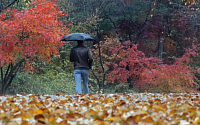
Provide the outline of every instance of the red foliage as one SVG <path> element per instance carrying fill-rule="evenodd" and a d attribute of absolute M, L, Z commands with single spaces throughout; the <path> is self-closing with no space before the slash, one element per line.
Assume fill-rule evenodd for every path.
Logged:
<path fill-rule="evenodd" d="M 115 68 L 107 75 L 107 78 L 108 82 L 113 82 L 116 80 L 120 83 L 125 83 L 130 76 L 133 81 L 140 79 L 141 77 L 141 73 L 145 71 L 147 69 L 152 69 L 157 67 L 161 61 L 158 59 L 154 57 L 147 58 L 143 52 L 138 50 L 137 49 L 137 45 L 130 47 L 129 44 L 128 40 L 125 45 L 120 46 L 119 48 L 124 48 L 125 51 L 121 51 L 119 52 L 119 56 L 122 56 L 123 54 L 124 58 L 117 64 L 113 64 L 107 63 L 108 66 L 112 66 L 111 65 Z M 113 52 L 111 53 L 117 53 L 118 49 L 114 48 L 110 50 Z M 128 66 L 128 71 L 127 69 Z M 127 43 L 128 42 L 128 44 Z"/>
<path fill-rule="evenodd" d="M 58 47 L 62 46 L 62 42 L 60 40 L 63 35 L 68 33 L 68 30 L 64 28 L 58 18 L 63 15 L 63 11 L 59 11 L 56 1 L 36 0 L 31 4 L 31 8 L 26 10 L 18 11 L 16 9 L 12 10 L 8 9 L 3 13 L 0 14 L 0 51 L 0 66 L 10 63 L 10 62 L 15 63 L 16 60 L 36 57 L 41 60 L 48 61 L 50 60 L 50 55 L 58 54 L 57 46 Z"/>
<path fill-rule="evenodd" d="M 134 88 L 136 91 L 140 89 L 143 93 L 144 91 L 155 92 L 190 92 L 194 90 L 198 87 L 198 84 L 193 80 L 196 78 L 193 72 L 193 71 L 197 69 L 194 69 L 186 64 L 188 63 L 192 63 L 192 57 L 195 57 L 198 53 L 198 46 L 193 44 L 192 48 L 188 49 L 185 50 L 185 54 L 180 58 L 177 58 L 175 64 L 172 65 L 162 64 L 160 60 L 154 57 L 147 58 L 143 52 L 138 50 L 137 49 L 137 45 L 126 47 L 123 44 L 122 46 L 117 48 L 125 47 L 124 48 L 123 54 L 119 52 L 119 55 L 125 55 L 123 59 L 117 63 L 115 64 L 107 63 L 107 66 L 112 66 L 114 69 L 108 73 L 107 77 L 107 81 L 112 83 L 116 81 L 121 84 L 122 83 L 126 83 L 128 78 L 133 82 L 134 86 Z M 111 51 L 116 54 L 116 50 L 114 47 Z"/>
<path fill-rule="evenodd" d="M 193 62 L 192 57 L 195 57 L 198 53 L 198 47 L 197 45 L 193 45 L 192 48 L 187 49 L 185 50 L 185 54 L 180 58 L 176 59 L 176 63 L 172 65 L 163 64 L 156 68 L 157 69 L 146 70 L 146 72 L 143 72 L 140 81 L 142 81 L 138 83 L 144 83 L 153 84 L 152 88 L 156 88 L 157 90 L 157 92 L 161 92 L 165 91 L 170 92 L 186 92 L 184 91 L 190 92 L 198 88 L 199 85 L 194 81 L 196 78 L 194 74 L 194 72 L 197 68 L 198 67 L 193 68 L 187 65 L 187 63 L 191 63 Z"/>

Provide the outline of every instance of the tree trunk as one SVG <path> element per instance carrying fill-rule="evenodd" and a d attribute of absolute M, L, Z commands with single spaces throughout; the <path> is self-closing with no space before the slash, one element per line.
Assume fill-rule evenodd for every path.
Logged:
<path fill-rule="evenodd" d="M 158 36 L 158 58 L 161 59 L 162 59 L 163 47 L 163 39 L 161 37 L 161 33 L 159 31 Z"/>
<path fill-rule="evenodd" d="M 1 92 L 0 92 L 1 94 L 5 94 L 7 89 L 8 89 L 17 73 L 25 60 L 26 59 L 24 59 L 20 60 L 17 64 L 16 62 L 16 65 L 14 65 L 11 63 L 8 65 L 6 71 L 4 75 L 3 67 L 0 67 L 1 79 L 0 83 L 1 85 Z"/>

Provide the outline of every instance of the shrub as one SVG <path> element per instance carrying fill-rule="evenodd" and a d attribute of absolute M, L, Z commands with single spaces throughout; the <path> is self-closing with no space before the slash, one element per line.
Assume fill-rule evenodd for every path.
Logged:
<path fill-rule="evenodd" d="M 160 60 L 155 57 L 151 57 L 149 58 L 145 57 L 145 54 L 141 51 L 137 50 L 137 45 L 133 45 L 132 47 L 128 46 L 128 47 L 121 45 L 120 47 L 116 48 L 116 47 L 112 49 L 113 53 L 116 53 L 117 48 L 123 48 L 124 51 L 119 52 L 119 56 L 123 56 L 124 58 L 118 63 L 106 63 L 109 68 L 114 70 L 110 71 L 107 76 L 107 81 L 112 83 L 117 82 L 121 84 L 127 82 L 128 78 L 133 84 L 134 90 L 140 92 L 148 91 L 149 92 L 195 92 L 198 87 L 199 86 L 196 81 L 193 81 L 198 78 L 196 78 L 194 73 L 198 68 L 196 67 L 194 68 L 188 65 L 189 64 L 193 62 L 192 58 L 199 54 L 198 53 L 198 45 L 194 45 L 190 48 L 185 50 L 185 54 L 180 58 L 177 58 L 175 63 L 171 65 L 163 64 L 162 64 L 161 60 Z"/>

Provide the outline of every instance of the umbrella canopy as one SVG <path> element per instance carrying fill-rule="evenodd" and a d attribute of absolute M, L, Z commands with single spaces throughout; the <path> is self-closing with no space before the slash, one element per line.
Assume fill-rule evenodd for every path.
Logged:
<path fill-rule="evenodd" d="M 79 40 L 84 41 L 93 41 L 94 39 L 92 36 L 84 33 L 71 33 L 73 34 L 66 35 L 60 40 L 63 41 L 75 41 Z"/>

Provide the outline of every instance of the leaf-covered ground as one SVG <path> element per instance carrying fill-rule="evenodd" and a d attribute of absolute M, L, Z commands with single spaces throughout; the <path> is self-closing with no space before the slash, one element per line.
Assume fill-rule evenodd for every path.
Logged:
<path fill-rule="evenodd" d="M 181 93 L 177 94 L 173 93 L 164 93 L 160 94 L 154 93 L 137 93 L 121 94 L 105 94 L 67 95 L 60 94 L 54 95 L 32 95 L 34 94 L 26 95 L 0 95 L 0 124 L 3 125 L 66 125 L 109 125 L 132 125 L 136 124 L 141 125 L 185 125 L 200 124 L 200 100 L 199 93 Z"/>

